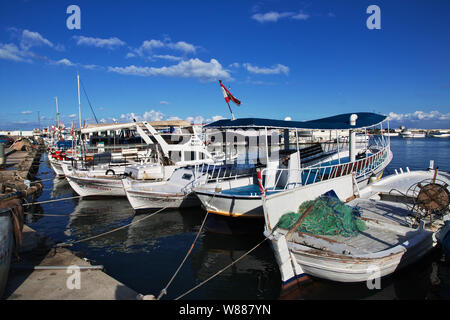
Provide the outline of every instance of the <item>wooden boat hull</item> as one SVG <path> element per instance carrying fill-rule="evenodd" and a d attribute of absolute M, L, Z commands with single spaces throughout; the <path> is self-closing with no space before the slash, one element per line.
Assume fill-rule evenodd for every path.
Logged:
<path fill-rule="evenodd" d="M 360 282 L 369 281 L 389 275 L 416 262 L 436 246 L 436 231 L 441 229 L 442 224 L 435 220 L 436 225 L 426 227 L 423 221 L 418 229 L 411 227 L 410 212 L 404 203 L 382 198 L 382 194 L 388 194 L 394 189 L 404 195 L 412 184 L 432 179 L 434 175 L 433 171 L 408 172 L 392 175 L 372 184 L 360 191 L 360 197 L 349 201 L 348 205 L 358 208 L 367 228 L 353 237 L 347 238 L 340 236 L 320 236 L 294 232 L 292 237 L 286 239 L 287 230 L 276 230 L 271 233 L 282 215 L 288 212 L 295 212 L 302 201 L 314 199 L 321 194 L 332 188 L 341 200 L 350 199 L 353 191 L 350 175 L 318 183 L 309 188 L 303 187 L 268 196 L 264 201 L 266 230 L 265 235 L 270 239 L 280 271 L 284 290 L 309 276 L 340 282 Z M 442 171 L 437 177 L 448 185 L 450 176 Z"/>
<path fill-rule="evenodd" d="M 0 297 L 2 296 L 7 282 L 10 266 L 11 257 L 13 249 L 14 240 L 13 233 L 13 226 L 9 211 L 4 212 L 0 214 Z"/>
<path fill-rule="evenodd" d="M 146 210 L 150 209 L 173 208 L 184 208 L 191 207 L 200 206 L 201 203 L 194 192 L 187 195 L 180 193 L 169 193 L 147 192 L 142 192 L 134 190 L 126 190 L 126 196 L 134 210 Z"/>
<path fill-rule="evenodd" d="M 122 182 L 127 197 L 134 210 L 160 209 L 163 208 L 182 208 L 200 206 L 200 202 L 198 198 L 192 190 L 193 183 L 204 183 L 206 176 L 197 174 L 192 168 L 180 168 L 175 170 L 168 180 L 164 181 L 157 181 L 151 182 L 145 181 L 141 181 L 130 178 L 123 179 Z"/>
<path fill-rule="evenodd" d="M 400 244 L 393 248 L 384 252 L 378 258 L 375 253 L 372 257 L 347 257 L 339 255 L 328 255 L 305 246 L 291 247 L 294 257 L 303 270 L 305 274 L 324 279 L 340 282 L 364 282 L 370 280 L 371 276 L 382 277 L 389 275 L 402 268 L 416 262 L 433 248 L 433 241 L 432 232 L 424 232 L 417 235 L 416 239 Z"/>
<path fill-rule="evenodd" d="M 120 178 L 96 178 L 86 177 L 66 176 L 66 178 L 73 190 L 79 195 L 83 197 L 112 197 L 125 197 L 126 195 Z"/>
<path fill-rule="evenodd" d="M 205 191 L 196 191 L 197 196 L 205 208 L 209 213 L 236 218 L 236 217 L 243 218 L 264 218 L 260 194 L 248 196 L 229 195 L 225 194 Z"/>

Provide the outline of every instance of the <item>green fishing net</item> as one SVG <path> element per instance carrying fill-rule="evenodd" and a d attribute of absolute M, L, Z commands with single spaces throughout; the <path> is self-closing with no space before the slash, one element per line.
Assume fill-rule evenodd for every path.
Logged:
<path fill-rule="evenodd" d="M 314 200 L 304 202 L 299 208 L 297 213 L 288 213 L 283 215 L 279 220 L 278 227 L 285 229 L 290 229 L 306 210 L 312 205 L 312 210 L 305 218 L 300 225 L 297 230 L 301 232 L 317 235 L 340 235 L 346 237 L 352 237 L 358 235 L 359 232 L 365 230 L 365 226 L 364 221 L 359 218 L 359 210 L 357 207 L 353 208 L 340 201 L 337 197 L 327 196 L 321 196 Z"/>

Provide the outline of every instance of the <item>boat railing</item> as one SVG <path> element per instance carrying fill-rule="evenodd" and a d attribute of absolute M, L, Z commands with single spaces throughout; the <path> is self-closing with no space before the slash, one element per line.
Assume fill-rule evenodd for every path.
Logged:
<path fill-rule="evenodd" d="M 195 171 L 197 176 L 196 180 L 200 179 L 202 176 L 207 175 L 206 180 L 208 182 L 219 182 L 224 180 L 237 179 L 241 177 L 251 176 L 257 173 L 254 166 L 243 167 L 237 166 L 233 164 L 228 165 L 220 164 L 211 164 L 205 163 L 203 164 L 195 165 Z"/>
<path fill-rule="evenodd" d="M 357 180 L 372 174 L 379 168 L 386 165 L 390 160 L 390 147 L 386 145 L 373 154 L 352 162 L 328 165 L 317 165 L 309 167 L 296 169 L 280 168 L 266 168 L 262 170 L 262 176 L 265 182 L 265 190 L 271 190 L 288 189 L 311 184 L 343 176 L 354 173 Z M 267 181 L 274 181 L 272 185 L 267 185 Z M 275 175 L 275 179 L 268 179 L 268 177 Z"/>

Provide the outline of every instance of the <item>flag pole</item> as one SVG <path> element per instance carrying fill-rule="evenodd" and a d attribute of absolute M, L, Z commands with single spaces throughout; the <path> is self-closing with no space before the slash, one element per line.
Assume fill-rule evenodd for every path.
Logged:
<path fill-rule="evenodd" d="M 235 118 L 229 103 L 228 101 L 227 104 L 229 108 L 231 114 L 232 120 L 235 120 Z"/>

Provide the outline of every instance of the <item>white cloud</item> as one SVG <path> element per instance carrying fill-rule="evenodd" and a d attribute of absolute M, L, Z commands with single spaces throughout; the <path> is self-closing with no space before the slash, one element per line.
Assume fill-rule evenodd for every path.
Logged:
<path fill-rule="evenodd" d="M 26 111 L 23 111 L 20 113 L 25 115 L 28 114 L 32 114 L 32 111 L 28 110 L 24 110 Z"/>
<path fill-rule="evenodd" d="M 0 43 L 0 59 L 15 61 L 26 62 L 31 62 L 31 60 L 26 58 L 30 55 L 28 52 L 18 48 L 15 44 L 4 44 Z"/>
<path fill-rule="evenodd" d="M 152 55 L 155 49 L 162 49 L 164 48 L 183 52 L 184 53 L 196 53 L 196 46 L 192 44 L 188 43 L 184 41 L 173 42 L 167 37 L 164 41 L 152 39 L 143 41 L 143 42 L 139 48 L 133 50 L 134 53 L 126 56 L 129 57 L 133 57 L 135 53 L 140 56 L 148 55 Z M 154 56 L 157 58 L 169 59 L 174 60 L 176 57 L 179 61 L 182 59 L 171 55 L 161 55 L 159 56 Z"/>
<path fill-rule="evenodd" d="M 146 54 L 152 54 L 153 50 L 157 48 L 161 48 L 164 47 L 164 43 L 162 41 L 153 39 L 151 40 L 144 40 L 140 47 L 134 50 L 136 54 L 140 56 L 144 56 Z"/>
<path fill-rule="evenodd" d="M 118 38 L 116 37 L 106 38 L 108 39 L 80 36 L 73 36 L 75 37 L 73 38 L 77 40 L 77 45 L 91 46 L 100 48 L 104 48 L 112 50 L 125 45 L 126 43 Z"/>
<path fill-rule="evenodd" d="M 236 62 L 233 63 L 228 66 L 231 68 L 239 68 L 240 66 L 240 64 Z"/>
<path fill-rule="evenodd" d="M 122 114 L 120 115 L 120 119 L 124 121 L 130 121 L 130 122 L 135 120 L 138 121 L 159 121 L 163 120 L 165 116 L 162 112 L 158 111 L 152 109 L 152 110 L 144 112 L 145 113 L 141 115 L 131 112 L 133 113 Z"/>
<path fill-rule="evenodd" d="M 52 62 L 52 64 L 59 65 L 71 66 L 75 66 L 75 64 L 68 59 L 66 58 L 62 58 L 64 59 L 61 59 L 57 61 Z"/>
<path fill-rule="evenodd" d="M 309 15 L 301 12 L 297 14 L 293 16 L 292 15 L 292 19 L 299 20 L 307 20 L 309 17 Z"/>
<path fill-rule="evenodd" d="M 75 114 L 71 114 L 67 117 L 71 118 L 75 118 L 78 116 Z"/>
<path fill-rule="evenodd" d="M 428 112 L 420 111 L 418 110 L 412 113 L 407 113 L 399 114 L 392 112 L 390 112 L 388 116 L 389 120 L 396 121 L 406 121 L 437 120 L 442 121 L 446 120 L 450 120 L 450 112 L 448 113 L 442 113 L 436 110 L 435 110 Z"/>
<path fill-rule="evenodd" d="M 249 71 L 249 72 L 257 74 L 279 74 L 284 73 L 282 74 L 288 75 L 290 69 L 287 66 L 280 64 L 275 65 L 269 68 L 263 68 L 251 65 L 252 64 L 246 63 L 242 65 Z"/>
<path fill-rule="evenodd" d="M 45 45 L 50 47 L 54 47 L 53 43 L 49 41 L 49 40 L 45 38 L 37 32 L 33 32 L 25 29 L 22 33 L 20 41 L 20 47 L 26 50 L 34 46 L 40 46 Z"/>
<path fill-rule="evenodd" d="M 80 65 L 84 68 L 89 70 L 102 69 L 104 68 L 102 66 L 94 65 L 96 64 L 91 64 L 89 65 Z"/>
<path fill-rule="evenodd" d="M 167 105 L 170 103 L 167 101 L 163 101 L 165 100 L 158 102 L 162 105 Z"/>
<path fill-rule="evenodd" d="M 180 42 L 172 43 L 170 42 L 166 44 L 167 47 L 172 49 L 182 51 L 186 53 L 195 53 L 196 49 L 194 45 L 188 43 L 183 41 L 178 41 Z"/>
<path fill-rule="evenodd" d="M 299 13 L 291 12 L 283 12 L 269 11 L 271 12 L 263 13 L 256 13 L 251 16 L 251 18 L 261 23 L 272 22 L 276 22 L 281 19 L 288 18 L 294 19 L 297 20 L 307 20 L 310 16 L 306 14 L 301 11 Z"/>
<path fill-rule="evenodd" d="M 121 121 L 125 121 L 130 122 L 134 120 L 139 121 L 150 121 L 173 120 L 182 120 L 182 118 L 175 116 L 167 116 L 160 111 L 152 109 L 149 111 L 147 111 L 142 114 L 129 113 L 125 114 L 121 114 L 120 117 Z M 200 114 L 195 116 L 189 116 L 185 118 L 186 121 L 197 124 L 203 123 L 207 123 L 223 119 L 225 119 L 223 116 L 219 115 L 212 116 L 211 118 L 206 118 Z"/>
<path fill-rule="evenodd" d="M 29 50 L 33 47 L 43 46 L 47 46 L 52 48 L 58 51 L 64 51 L 65 47 L 60 44 L 55 45 L 49 40 L 43 37 L 40 33 L 27 30 L 21 30 L 13 27 L 7 29 L 13 36 L 13 37 L 18 39 L 18 45 L 10 43 L 6 44 L 0 43 L 0 59 L 15 61 L 26 62 L 32 62 L 32 58 L 37 58 L 47 60 L 49 59 L 46 57 L 40 57 Z"/>
<path fill-rule="evenodd" d="M 205 118 L 202 116 L 190 116 L 185 119 L 185 120 L 195 124 L 200 124 L 205 122 Z"/>
<path fill-rule="evenodd" d="M 162 112 L 156 111 L 152 109 L 153 110 L 148 111 L 143 114 L 143 119 L 147 121 L 159 121 L 163 120 L 164 116 L 164 115 Z"/>
<path fill-rule="evenodd" d="M 153 55 L 152 58 L 164 59 L 174 61 L 179 61 L 183 59 L 184 58 L 176 56 L 170 55 Z"/>
<path fill-rule="evenodd" d="M 230 79 L 230 75 L 217 60 L 213 59 L 208 62 L 205 62 L 197 58 L 184 61 L 182 61 L 175 65 L 160 67 L 159 68 L 153 67 L 140 67 L 133 65 L 125 67 L 108 67 L 108 71 L 126 75 L 151 76 L 163 76 L 189 78 L 197 78 L 205 80 Z"/>
<path fill-rule="evenodd" d="M 293 15 L 293 13 L 291 12 L 283 12 L 281 13 L 272 11 L 263 14 L 259 13 L 252 15 L 252 19 L 253 19 L 261 23 L 270 22 L 276 22 L 280 19 L 288 17 Z"/>
<path fill-rule="evenodd" d="M 227 119 L 225 118 L 224 117 L 220 115 L 217 115 L 212 117 L 212 121 L 216 121 L 224 119 Z"/>

